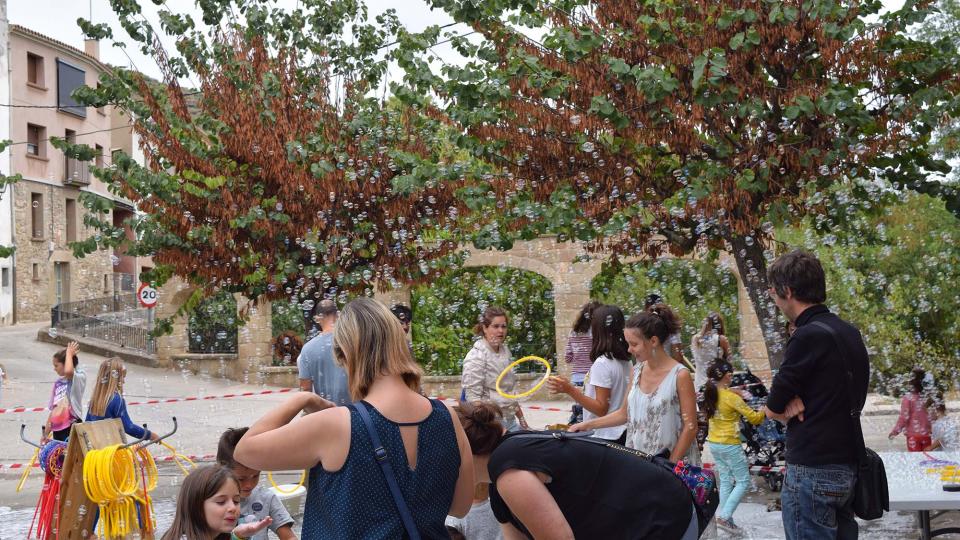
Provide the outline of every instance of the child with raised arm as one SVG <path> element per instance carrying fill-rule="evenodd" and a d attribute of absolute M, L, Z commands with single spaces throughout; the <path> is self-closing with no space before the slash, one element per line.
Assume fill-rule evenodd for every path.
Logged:
<path fill-rule="evenodd" d="M 81 421 L 83 410 L 82 404 L 86 381 L 86 374 L 80 366 L 78 357 L 79 343 L 75 341 L 69 344 L 66 348 L 54 354 L 52 361 L 54 370 L 58 376 L 53 386 L 48 407 L 50 413 L 43 429 L 44 439 L 51 437 L 56 440 L 63 441 L 69 436 L 72 425 Z"/>

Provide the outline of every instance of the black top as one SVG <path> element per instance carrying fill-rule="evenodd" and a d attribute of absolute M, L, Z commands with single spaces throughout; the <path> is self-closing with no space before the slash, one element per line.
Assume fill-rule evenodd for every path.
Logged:
<path fill-rule="evenodd" d="M 781 414 L 792 397 L 799 396 L 805 405 L 804 422 L 792 418 L 788 424 L 786 439 L 786 459 L 788 463 L 812 466 L 832 464 L 850 464 L 856 462 L 859 445 L 850 412 L 851 406 L 861 410 L 866 398 L 869 374 L 869 358 L 859 330 L 833 314 L 824 305 L 815 305 L 806 309 L 796 319 L 796 330 L 787 343 L 783 363 L 773 381 L 767 404 L 771 411 Z M 816 321 L 823 322 L 835 330 L 844 344 L 853 373 L 853 396 L 849 395 L 851 386 L 845 371 L 843 358 L 834 339 L 828 331 L 810 323 Z"/>
<path fill-rule="evenodd" d="M 511 469 L 517 469 L 543 473 L 552 479 L 545 485 L 566 518 L 576 538 L 617 539 L 660 539 L 681 538 L 690 524 L 693 510 L 691 495 L 687 488 L 671 471 L 626 451 L 580 441 L 549 438 L 516 438 L 522 431 L 507 435 L 492 455 L 488 467 L 491 481 L 490 498 L 492 511 L 499 522 L 511 524 L 530 538 L 529 532 L 512 513 L 497 491 L 495 482 L 501 474 Z"/>

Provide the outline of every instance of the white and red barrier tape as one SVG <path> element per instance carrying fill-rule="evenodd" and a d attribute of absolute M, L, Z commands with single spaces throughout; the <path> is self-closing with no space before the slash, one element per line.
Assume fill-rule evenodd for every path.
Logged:
<path fill-rule="evenodd" d="M 292 388 L 281 388 L 281 389 L 257 391 L 258 392 L 246 392 L 207 396 L 192 396 L 176 398 L 156 399 L 141 401 L 127 401 L 128 406 L 153 404 L 157 404 L 224 399 L 286 393 L 296 390 Z M 46 407 L 17 407 L 15 408 L 0 408 L 0 414 L 30 412 L 43 412 L 49 409 Z"/>
<path fill-rule="evenodd" d="M 783 466 L 752 466 L 748 469 L 753 473 L 784 473 L 787 467 Z M 188 455 L 187 458 L 194 462 L 210 462 L 215 459 L 215 455 L 211 454 L 203 455 Z M 7 469 L 11 470 L 20 469 L 28 465 L 25 463 L 16 463 L 12 464 L 0 464 L 0 471 Z M 154 459 L 158 462 L 170 462 L 174 460 L 174 456 L 165 456 Z M 702 467 L 710 469 L 714 467 L 714 463 L 704 463 Z M 39 464 L 35 463 L 33 467 L 39 467 Z"/>
<path fill-rule="evenodd" d="M 189 455 L 183 456 L 194 462 L 210 462 L 214 461 L 216 456 L 213 454 L 207 454 L 203 455 Z M 20 469 L 26 467 L 28 463 L 15 463 L 11 464 L 0 464 L 0 471 L 8 469 L 11 470 Z M 174 461 L 174 456 L 157 457 L 155 459 L 156 462 L 169 462 Z M 37 463 L 34 463 L 33 467 L 38 468 L 41 466 Z"/>

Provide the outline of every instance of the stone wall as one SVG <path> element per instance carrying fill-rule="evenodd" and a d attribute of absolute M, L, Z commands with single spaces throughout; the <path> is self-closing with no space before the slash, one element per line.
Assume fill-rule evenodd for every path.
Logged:
<path fill-rule="evenodd" d="M 157 318 L 174 317 L 172 333 L 157 338 L 156 349 L 157 362 L 159 366 L 226 378 L 252 384 L 263 384 L 271 382 L 261 368 L 270 367 L 272 358 L 272 326 L 270 305 L 267 301 L 252 305 L 242 296 L 236 295 L 238 312 L 247 317 L 246 324 L 239 329 L 237 354 L 189 354 L 187 317 L 175 316 L 177 311 L 189 298 L 196 288 L 172 277 L 158 292 Z"/>
<path fill-rule="evenodd" d="M 69 265 L 69 287 L 63 296 L 64 300 L 75 301 L 103 296 L 109 292 L 104 290 L 104 276 L 113 274 L 110 252 L 99 250 L 82 258 L 75 258 L 67 245 L 66 226 L 66 198 L 76 200 L 76 222 L 77 240 L 84 240 L 96 232 L 82 225 L 86 211 L 79 199 L 80 190 L 21 179 L 14 187 L 14 213 L 16 250 L 16 265 L 17 317 L 19 322 L 49 321 L 50 309 L 56 302 L 56 288 L 55 263 L 65 263 Z M 43 235 L 39 238 L 33 238 L 32 201 L 31 195 L 36 193 L 42 195 Z M 37 278 L 34 280 L 34 265 L 37 265 Z"/>

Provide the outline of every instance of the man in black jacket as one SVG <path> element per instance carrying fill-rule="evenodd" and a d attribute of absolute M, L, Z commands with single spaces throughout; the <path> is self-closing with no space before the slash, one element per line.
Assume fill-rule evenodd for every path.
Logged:
<path fill-rule="evenodd" d="M 857 539 L 858 529 L 852 508 L 852 497 L 859 444 L 851 411 L 861 409 L 865 401 L 869 374 L 869 360 L 860 332 L 853 326 L 831 313 L 823 303 L 826 299 L 825 276 L 820 262 L 811 253 L 798 250 L 779 257 L 768 269 L 769 295 L 796 329 L 787 343 L 783 362 L 773 381 L 765 410 L 767 416 L 787 423 L 786 457 L 787 469 L 782 495 L 782 518 L 787 539 Z M 822 322 L 836 331 L 842 343 L 841 349 L 829 331 L 813 322 Z"/>

